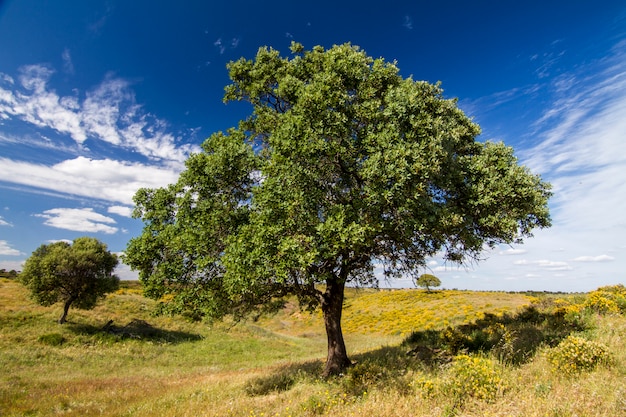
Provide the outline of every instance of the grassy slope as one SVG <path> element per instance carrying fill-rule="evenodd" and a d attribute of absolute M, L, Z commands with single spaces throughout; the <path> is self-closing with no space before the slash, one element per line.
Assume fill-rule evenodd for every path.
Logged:
<path fill-rule="evenodd" d="M 618 415 L 626 412 L 626 376 L 623 344 L 626 337 L 626 322 L 622 316 L 592 317 L 594 325 L 580 330 L 586 335 L 607 345 L 616 355 L 612 367 L 603 367 L 574 379 L 552 374 L 541 349 L 530 362 L 517 366 L 502 366 L 499 371 L 508 388 L 506 392 L 491 401 L 471 399 L 460 405 L 448 398 L 444 389 L 425 396 L 417 381 L 444 385 L 446 361 L 434 362 L 426 368 L 423 360 L 405 355 L 408 348 L 399 344 L 412 330 L 427 335 L 483 318 L 486 313 L 493 313 L 492 320 L 529 303 L 529 297 L 519 294 L 446 291 L 442 292 L 349 290 L 343 321 L 349 351 L 358 364 L 345 378 L 329 381 L 318 380 L 326 347 L 321 315 L 301 313 L 292 304 L 275 317 L 233 327 L 186 322 L 175 318 L 150 316 L 152 302 L 142 297 L 138 288 L 130 283 L 91 311 L 70 310 L 70 324 L 61 327 L 54 322 L 61 309 L 38 307 L 29 300 L 25 289 L 14 281 L 0 280 L 0 416 L 47 415 L 85 416 L 100 415 L 160 416 L 165 415 L 213 416 L 234 415 L 386 415 L 390 416 L 491 415 L 531 416 L 536 415 Z M 119 333 L 110 335 L 99 329 L 110 319 Z M 135 319 L 144 321 L 133 327 L 121 328 Z M 514 328 L 519 334 L 528 331 L 528 324 Z"/>

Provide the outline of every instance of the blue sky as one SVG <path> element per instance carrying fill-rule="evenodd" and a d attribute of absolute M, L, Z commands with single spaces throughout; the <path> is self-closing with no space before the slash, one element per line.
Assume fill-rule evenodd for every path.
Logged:
<path fill-rule="evenodd" d="M 107 243 L 111 251 L 122 252 L 130 238 L 141 233 L 142 222 L 131 218 L 133 193 L 140 187 L 160 187 L 176 181 L 186 158 L 209 134 L 233 126 L 251 111 L 244 103 L 222 104 L 223 88 L 229 82 L 225 64 L 241 57 L 252 58 L 259 47 L 269 45 L 288 55 L 292 39 L 310 48 L 352 42 L 374 57 L 396 60 L 403 76 L 441 83 L 447 97 L 458 97 L 460 107 L 484 129 L 479 140 L 501 140 L 514 147 L 519 160 L 553 184 L 555 194 L 550 203 L 554 227 L 538 232 L 522 246 L 500 247 L 486 253 L 484 262 L 459 269 L 436 258 L 429 260 L 430 271 L 440 277 L 445 288 L 512 290 L 586 291 L 608 284 L 626 283 L 626 48 L 626 5 L 621 1 L 409 1 L 370 3 L 347 1 L 286 2 L 244 1 L 215 2 L 127 1 L 8 1 L 0 1 L 0 268 L 20 270 L 22 262 L 42 243 L 88 235 Z M 134 275 L 124 266 L 117 272 L 125 279 Z M 393 286 L 411 285 L 400 279 Z"/>

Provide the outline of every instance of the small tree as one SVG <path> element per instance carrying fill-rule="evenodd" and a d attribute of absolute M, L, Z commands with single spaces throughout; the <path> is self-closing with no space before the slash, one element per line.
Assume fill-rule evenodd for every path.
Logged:
<path fill-rule="evenodd" d="M 292 43 L 292 58 L 284 58 L 274 49 L 261 47 L 254 60 L 241 59 L 228 65 L 232 84 L 226 87 L 225 100 L 248 101 L 253 112 L 235 128 L 214 134 L 203 143 L 201 152 L 191 156 L 177 183 L 160 189 L 140 189 L 135 196 L 135 216 L 144 219 L 143 234 L 129 241 L 125 261 L 138 272 L 147 296 L 163 301 L 166 310 L 218 317 L 232 313 L 235 317 L 276 309 L 287 296 L 295 296 L 304 309 L 322 308 L 329 350 L 324 375 L 342 373 L 350 364 L 342 333 L 341 322 L 345 285 L 376 285 L 375 267 L 381 264 L 385 277 L 417 276 L 426 266 L 427 258 L 442 252 L 448 261 L 460 263 L 479 259 L 484 247 L 519 241 L 534 229 L 550 226 L 548 209 L 549 185 L 517 163 L 512 149 L 501 143 L 478 142 L 479 127 L 458 108 L 455 100 L 444 98 L 440 86 L 401 77 L 395 64 L 372 58 L 351 44 L 305 51 L 301 44 Z"/>
<path fill-rule="evenodd" d="M 440 279 L 435 276 L 431 274 L 423 274 L 419 276 L 419 277 L 415 282 L 417 286 L 425 288 L 429 293 L 431 288 L 432 287 L 438 287 L 442 284 L 441 283 Z"/>
<path fill-rule="evenodd" d="M 119 278 L 112 274 L 118 263 L 117 255 L 109 253 L 106 245 L 94 238 L 88 237 L 82 237 L 74 240 L 72 244 L 65 242 L 59 242 L 39 246 L 25 262 L 23 273 L 19 274 L 21 282 L 30 289 L 32 298 L 41 305 L 49 306 L 61 301 L 64 305 L 62 315 L 58 321 L 61 324 L 65 323 L 69 308 L 73 306 L 82 309 L 92 309 L 100 298 L 104 298 L 107 293 L 114 291 L 119 287 Z"/>

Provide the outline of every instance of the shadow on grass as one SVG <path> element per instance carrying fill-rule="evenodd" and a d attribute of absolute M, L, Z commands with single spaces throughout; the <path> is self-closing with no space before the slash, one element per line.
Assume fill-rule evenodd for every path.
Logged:
<path fill-rule="evenodd" d="M 533 306 L 528 306 L 516 314 L 512 315 L 508 314 L 501 315 L 485 314 L 484 318 L 471 323 L 439 330 L 429 330 L 412 333 L 402 344 L 410 349 L 408 354 L 413 355 L 430 365 L 434 365 L 444 360 L 460 353 L 474 353 L 481 352 L 493 355 L 502 362 L 514 365 L 519 365 L 531 360 L 538 348 L 543 345 L 554 346 L 573 332 L 584 330 L 587 326 L 584 319 L 579 316 L 567 317 L 564 311 L 556 309 L 549 311 L 541 311 Z"/>
<path fill-rule="evenodd" d="M 153 326 L 142 320 L 135 319 L 123 326 L 114 325 L 110 320 L 105 326 L 101 327 L 86 324 L 68 323 L 67 328 L 76 334 L 80 334 L 94 336 L 103 336 L 111 338 L 115 340 L 126 339 L 132 339 L 163 343 L 168 343 L 172 344 L 193 341 L 197 341 L 202 339 L 201 335 L 185 332 L 161 329 Z"/>
<path fill-rule="evenodd" d="M 399 390 L 406 390 L 411 385 L 404 377 L 410 370 L 432 370 L 452 360 L 454 356 L 463 353 L 483 353 L 494 357 L 504 363 L 516 366 L 531 360 L 540 346 L 554 346 L 573 332 L 588 328 L 583 317 L 566 317 L 565 313 L 556 309 L 549 309 L 545 312 L 531 306 L 513 315 L 502 315 L 486 314 L 483 318 L 472 323 L 436 330 L 417 331 L 408 337 L 398 346 L 386 346 L 352 356 L 353 366 L 342 375 L 328 382 L 339 384 L 344 392 L 357 396 L 374 386 L 382 386 Z M 322 360 L 303 363 L 285 365 L 269 375 L 248 381 L 246 392 L 250 395 L 266 395 L 273 392 L 289 391 L 298 380 L 319 380 L 324 366 Z"/>

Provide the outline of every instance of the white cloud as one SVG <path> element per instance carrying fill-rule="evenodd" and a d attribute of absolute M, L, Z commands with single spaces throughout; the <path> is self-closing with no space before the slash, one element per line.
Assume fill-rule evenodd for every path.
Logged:
<path fill-rule="evenodd" d="M 69 239 L 51 239 L 46 242 L 49 244 L 60 242 L 64 242 L 72 245 L 73 241 Z"/>
<path fill-rule="evenodd" d="M 112 206 L 107 209 L 107 213 L 117 214 L 121 216 L 128 217 L 132 217 L 133 208 L 132 207 L 124 206 Z"/>
<path fill-rule="evenodd" d="M 602 254 L 604 255 L 594 256 L 581 256 L 573 259 L 572 261 L 577 262 L 604 262 L 613 261 L 616 259 L 613 257 L 608 255 Z"/>
<path fill-rule="evenodd" d="M 31 65 L 20 68 L 20 88 L 9 82 L 9 89 L 0 88 L 0 119 L 17 118 L 41 128 L 49 128 L 63 135 L 67 135 L 80 145 L 88 140 L 100 140 L 119 147 L 132 150 L 152 160 L 181 165 L 190 153 L 198 150 L 197 146 L 189 144 L 178 145 L 182 138 L 178 137 L 167 131 L 169 125 L 164 121 L 144 112 L 141 106 L 137 104 L 129 83 L 125 80 L 109 76 L 99 85 L 86 93 L 82 102 L 79 96 L 61 96 L 47 85 L 55 71 L 43 65 Z M 65 55 L 70 59 L 68 50 Z"/>
<path fill-rule="evenodd" d="M 124 252 L 117 252 L 116 254 L 120 260 L 114 272 L 121 280 L 139 280 L 138 273 L 139 272 L 131 270 L 130 266 L 123 263 L 121 257 L 123 256 Z"/>
<path fill-rule="evenodd" d="M 467 270 L 464 266 L 456 265 L 441 265 L 431 269 L 434 272 L 446 272 L 457 271 L 455 272 L 462 271 L 467 271 Z"/>
<path fill-rule="evenodd" d="M 12 226 L 12 224 L 3 219 L 2 215 L 1 217 L 0 215 L 0 226 Z"/>
<path fill-rule="evenodd" d="M 14 161 L 0 157 L 0 165 L 2 169 L 3 181 L 79 196 L 106 200 L 131 205 L 133 196 L 139 188 L 158 188 L 177 181 L 178 171 L 135 163 L 122 162 L 107 159 L 99 160 L 94 160 L 82 157 L 79 157 L 50 166 Z"/>
<path fill-rule="evenodd" d="M 514 265 L 518 265 L 522 266 L 527 265 L 532 265 L 540 267 L 550 271 L 559 271 L 572 270 L 572 267 L 566 262 L 561 261 L 539 260 L 530 260 L 525 259 L 513 262 Z"/>
<path fill-rule="evenodd" d="M 21 271 L 25 260 L 0 260 L 0 269 L 4 269 L 8 271 L 14 270 L 17 271 Z"/>
<path fill-rule="evenodd" d="M 57 208 L 55 209 L 47 210 L 42 213 L 34 216 L 45 218 L 44 224 L 53 227 L 67 230 L 96 233 L 97 232 L 102 232 L 106 234 L 113 234 L 118 231 L 118 227 L 109 226 L 109 224 L 116 224 L 115 220 L 95 212 L 90 208 L 77 209 L 67 208 Z"/>
<path fill-rule="evenodd" d="M 23 255 L 23 253 L 11 247 L 11 246 L 8 242 L 4 240 L 0 240 L 0 255 L 11 256 L 18 256 Z"/>
<path fill-rule="evenodd" d="M 519 255 L 527 253 L 527 250 L 523 249 L 510 248 L 499 252 L 498 251 L 499 255 Z"/>

